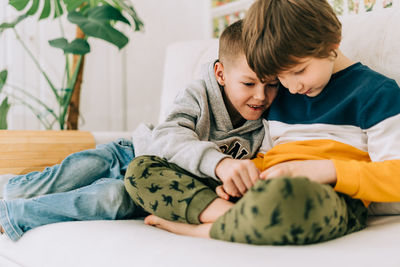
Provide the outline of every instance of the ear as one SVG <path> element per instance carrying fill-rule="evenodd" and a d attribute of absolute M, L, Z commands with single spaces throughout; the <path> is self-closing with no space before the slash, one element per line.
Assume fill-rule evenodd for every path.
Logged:
<path fill-rule="evenodd" d="M 222 63 L 220 62 L 216 62 L 214 66 L 214 73 L 217 81 L 221 86 L 225 86 L 224 69 L 224 67 Z"/>
<path fill-rule="evenodd" d="M 336 43 L 338 44 L 333 44 L 332 47 L 333 50 L 337 50 L 339 48 L 340 44 L 341 43 Z"/>

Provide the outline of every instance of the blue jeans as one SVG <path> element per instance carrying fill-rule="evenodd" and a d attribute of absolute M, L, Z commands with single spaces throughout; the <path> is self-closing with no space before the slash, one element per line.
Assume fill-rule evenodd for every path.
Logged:
<path fill-rule="evenodd" d="M 41 172 L 34 172 L 24 175 L 16 176 L 10 179 L 4 190 L 4 200 L 0 200 L 0 223 L 9 239 L 16 241 L 27 231 L 42 225 L 59 222 L 85 220 L 104 220 L 127 219 L 144 216 L 145 212 L 133 202 L 125 190 L 123 181 L 124 175 L 129 164 L 134 157 L 134 149 L 131 141 L 120 139 L 114 142 L 99 145 L 94 149 L 86 150 L 69 155 L 62 163 L 48 168 Z"/>

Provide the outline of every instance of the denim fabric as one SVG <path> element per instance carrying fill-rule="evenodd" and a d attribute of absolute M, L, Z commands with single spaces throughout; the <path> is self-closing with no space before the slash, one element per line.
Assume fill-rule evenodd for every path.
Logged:
<path fill-rule="evenodd" d="M 124 175 L 129 164 L 134 157 L 134 149 L 131 141 L 120 139 L 119 140 L 98 146 L 94 149 L 78 152 L 70 155 L 60 164 L 49 167 L 41 172 L 35 172 L 11 178 L 4 190 L 4 199 L 0 203 L 0 223 L 8 237 L 16 242 L 25 232 L 38 226 L 59 222 L 82 220 L 104 220 L 127 219 L 144 215 L 143 209 L 136 206 L 124 189 Z"/>

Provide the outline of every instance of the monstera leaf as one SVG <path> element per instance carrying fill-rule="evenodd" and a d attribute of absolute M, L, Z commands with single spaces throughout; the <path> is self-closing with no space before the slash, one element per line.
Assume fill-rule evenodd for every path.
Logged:
<path fill-rule="evenodd" d="M 57 38 L 59 39 L 50 40 L 49 43 L 52 47 L 61 48 L 64 52 L 66 54 L 70 53 L 71 54 L 82 55 L 86 54 L 90 52 L 90 47 L 87 41 L 83 39 L 76 39 L 74 40 L 70 43 L 68 43 L 67 39 L 63 38 Z"/>
<path fill-rule="evenodd" d="M 10 23 L 4 23 L 0 25 L 0 33 L 6 29 L 15 27 L 20 22 L 26 18 L 35 14 L 39 11 L 39 7 L 41 7 L 41 13 L 39 19 L 44 19 L 50 17 L 52 10 L 55 18 L 62 15 L 65 11 L 68 12 L 68 20 L 72 23 L 78 25 L 87 36 L 104 40 L 116 46 L 121 49 L 129 42 L 128 38 L 114 27 L 115 22 L 120 22 L 131 25 L 128 19 L 121 13 L 124 12 L 130 17 L 134 24 L 135 31 L 139 31 L 143 28 L 143 24 L 133 7 L 124 0 L 115 0 L 111 2 L 94 0 L 10 0 L 9 4 L 19 11 L 27 9 L 26 13 L 20 16 L 14 21 Z M 57 39 L 49 42 L 52 46 L 63 49 L 65 53 L 75 53 L 81 55 L 90 52 L 90 45 L 85 41 L 73 41 L 70 45 L 64 42 Z M 43 5 L 39 2 L 44 1 Z"/>
<path fill-rule="evenodd" d="M 122 34 L 109 25 L 108 26 L 100 25 L 94 26 L 93 22 L 96 24 L 102 21 L 104 25 L 111 21 L 119 21 L 130 24 L 128 20 L 122 15 L 122 11 L 126 13 L 133 20 L 135 27 L 135 31 L 140 31 L 143 27 L 143 23 L 130 3 L 125 0 L 102 1 L 98 0 L 10 0 L 9 4 L 19 11 L 25 10 L 30 5 L 28 10 L 15 21 L 11 23 L 3 23 L 0 27 L 0 32 L 6 28 L 11 28 L 24 19 L 29 16 L 35 15 L 41 6 L 40 16 L 39 19 L 47 19 L 53 11 L 53 17 L 56 18 L 62 15 L 65 11 L 69 13 L 78 11 L 89 20 L 90 28 L 99 30 L 101 28 L 113 33 L 104 34 L 99 37 L 93 32 L 91 36 L 106 40 L 120 47 L 120 45 L 124 41 L 110 41 L 115 39 L 104 35 L 108 35 L 115 36 Z M 82 24 L 82 19 L 78 19 Z"/>
<path fill-rule="evenodd" d="M 13 22 L 9 22 L 9 23 L 7 22 L 0 24 L 0 34 L 6 29 L 13 28 L 19 23 L 25 19 L 25 18 L 29 16 L 27 14 L 23 14 L 25 15 L 22 15 L 16 18 Z"/>
<path fill-rule="evenodd" d="M 40 19 L 44 19 L 48 17 L 49 17 L 50 14 L 52 9 L 55 11 L 54 12 L 54 18 L 60 16 L 64 13 L 60 0 L 44 0 L 44 2 L 41 14 Z M 40 4 L 40 0 L 9 0 L 9 4 L 19 11 L 20 11 L 24 10 L 28 5 L 30 1 L 32 3 L 29 9 L 26 13 L 26 15 L 30 16 L 36 14 L 39 8 Z M 53 8 L 52 7 L 50 3 L 54 3 L 54 4 Z"/>
<path fill-rule="evenodd" d="M 129 25 L 130 25 L 129 21 L 125 18 L 119 10 L 113 7 L 109 6 L 101 6 L 90 9 L 87 15 L 80 12 L 73 11 L 68 14 L 68 20 L 72 23 L 77 24 L 87 36 L 95 37 L 109 42 L 115 45 L 120 49 L 128 43 L 129 39 L 122 33 L 111 26 L 111 21 L 120 21 Z"/>

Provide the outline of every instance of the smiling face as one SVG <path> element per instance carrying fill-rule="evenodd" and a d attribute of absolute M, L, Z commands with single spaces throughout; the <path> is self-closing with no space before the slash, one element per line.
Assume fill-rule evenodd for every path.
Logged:
<path fill-rule="evenodd" d="M 335 59 L 332 57 L 324 58 L 306 57 L 308 58 L 301 59 L 299 63 L 278 74 L 278 78 L 281 83 L 285 87 L 293 94 L 302 94 L 306 95 L 310 97 L 314 97 L 320 94 L 325 87 L 329 81 L 334 71 Z"/>
<path fill-rule="evenodd" d="M 238 56 L 235 60 L 231 60 L 223 63 L 219 62 L 216 63 L 214 69 L 216 78 L 219 84 L 224 87 L 225 102 L 233 123 L 243 119 L 248 120 L 256 120 L 260 118 L 263 113 L 269 106 L 276 95 L 278 83 L 277 79 L 273 79 L 269 82 L 262 83 L 254 72 L 250 68 L 247 63 L 246 56 L 243 54 Z"/>

